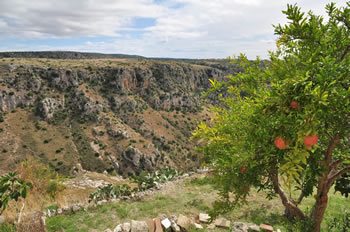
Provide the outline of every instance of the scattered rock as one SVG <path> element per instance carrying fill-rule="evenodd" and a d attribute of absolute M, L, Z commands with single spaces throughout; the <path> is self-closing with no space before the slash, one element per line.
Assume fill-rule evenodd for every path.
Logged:
<path fill-rule="evenodd" d="M 157 219 L 154 219 L 155 227 L 155 232 L 163 232 L 162 223 L 161 225 L 161 220 L 159 218 L 155 218 Z"/>
<path fill-rule="evenodd" d="M 78 205 L 74 205 L 72 207 L 71 206 L 72 212 L 76 212 L 80 210 L 82 208 Z"/>
<path fill-rule="evenodd" d="M 162 225 L 166 230 L 170 228 L 171 226 L 171 221 L 167 218 L 166 218 L 162 220 L 161 223 Z"/>
<path fill-rule="evenodd" d="M 234 222 L 233 225 L 232 232 L 247 232 L 249 228 L 247 224 L 242 222 Z"/>
<path fill-rule="evenodd" d="M 214 223 L 216 227 L 225 228 L 230 228 L 231 222 L 228 220 L 224 218 L 219 218 L 217 219 L 216 219 Z"/>
<path fill-rule="evenodd" d="M 130 232 L 131 230 L 131 224 L 127 222 L 125 224 L 124 222 L 121 226 L 123 232 Z"/>
<path fill-rule="evenodd" d="M 203 229 L 203 226 L 201 224 L 195 223 L 193 224 L 196 229 Z"/>
<path fill-rule="evenodd" d="M 156 228 L 155 223 L 156 222 L 152 219 L 148 219 L 147 221 L 146 219 L 146 222 L 148 226 L 148 231 L 150 232 L 154 232 Z"/>
<path fill-rule="evenodd" d="M 121 224 L 120 224 L 116 226 L 113 232 L 122 232 L 123 231 L 122 226 Z"/>
<path fill-rule="evenodd" d="M 205 213 L 200 213 L 199 216 L 199 222 L 204 223 L 208 223 L 211 217 L 207 214 Z"/>
<path fill-rule="evenodd" d="M 215 225 L 216 224 L 212 223 L 208 225 L 207 228 L 208 229 L 212 230 L 215 229 Z"/>
<path fill-rule="evenodd" d="M 172 231 L 176 232 L 180 232 L 181 230 L 181 229 L 173 220 L 171 226 Z"/>
<path fill-rule="evenodd" d="M 190 218 L 187 217 L 181 214 L 180 214 L 177 221 L 177 225 L 178 225 L 182 228 L 186 230 L 188 230 L 191 224 L 191 222 Z"/>
<path fill-rule="evenodd" d="M 260 227 L 258 225 L 252 224 L 254 225 L 249 225 L 248 228 L 248 232 L 255 232 L 260 231 Z"/>
<path fill-rule="evenodd" d="M 260 229 L 263 231 L 273 232 L 273 227 L 270 225 L 264 224 L 260 224 Z"/>
<path fill-rule="evenodd" d="M 131 223 L 130 227 L 131 227 L 130 231 L 133 232 L 148 232 L 148 224 L 144 221 L 136 221 L 132 220 Z"/>

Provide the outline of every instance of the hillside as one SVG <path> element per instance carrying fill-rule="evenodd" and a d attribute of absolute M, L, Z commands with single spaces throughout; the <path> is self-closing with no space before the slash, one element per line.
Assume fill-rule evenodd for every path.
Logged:
<path fill-rule="evenodd" d="M 194 62 L 126 59 L 52 59 L 30 58 L 1 58 L 0 63 L 0 103 L 1 117 L 0 130 L 2 135 L 0 157 L 0 172 L 6 172 L 14 168 L 15 164 L 29 156 L 34 156 L 47 163 L 57 171 L 64 174 L 73 174 L 83 169 L 92 171 L 116 173 L 126 176 L 145 170 L 150 171 L 165 166 L 172 166 L 178 169 L 188 170 L 199 165 L 199 158 L 193 148 L 194 143 L 188 140 L 192 131 L 200 120 L 208 120 L 210 116 L 201 97 L 202 92 L 208 88 L 210 78 L 221 79 L 230 71 L 223 63 L 215 65 L 215 61 Z"/>

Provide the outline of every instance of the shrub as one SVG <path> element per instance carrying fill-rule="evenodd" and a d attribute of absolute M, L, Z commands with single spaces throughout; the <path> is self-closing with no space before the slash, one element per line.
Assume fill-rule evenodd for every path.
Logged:
<path fill-rule="evenodd" d="M 91 193 L 89 197 L 90 201 L 94 201 L 96 202 L 102 200 L 116 199 L 116 198 L 124 196 L 130 196 L 132 192 L 131 187 L 125 184 L 119 185 L 115 185 L 109 184 L 109 185 L 101 187 L 98 188 L 95 192 Z"/>
<path fill-rule="evenodd" d="M 346 211 L 342 217 L 338 218 L 333 218 L 333 220 L 332 221 L 328 223 L 328 230 L 326 231 L 333 232 L 345 232 L 350 231 L 350 211 Z"/>
<path fill-rule="evenodd" d="M 138 184 L 138 187 L 140 191 L 156 187 L 158 184 L 163 183 L 169 181 L 173 179 L 177 176 L 179 175 L 178 171 L 167 167 L 167 168 L 162 169 L 153 173 L 147 173 L 143 172 L 138 176 L 132 176 L 133 181 Z"/>

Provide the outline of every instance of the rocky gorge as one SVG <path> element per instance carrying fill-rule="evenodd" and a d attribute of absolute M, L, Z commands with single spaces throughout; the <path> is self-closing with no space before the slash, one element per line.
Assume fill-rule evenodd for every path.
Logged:
<path fill-rule="evenodd" d="M 73 174 L 82 170 L 115 173 L 126 176 L 139 173 L 144 170 L 151 171 L 160 167 L 169 166 L 187 170 L 198 166 L 200 160 L 193 147 L 193 142 L 189 141 L 191 133 L 199 121 L 209 120 L 210 116 L 207 110 L 208 103 L 203 101 L 202 94 L 209 86 L 209 79 L 221 80 L 230 72 L 227 66 L 213 62 L 200 62 L 166 61 L 139 59 L 75 59 L 1 58 L 0 63 L 0 105 L 1 117 L 0 130 L 2 134 L 0 158 L 1 171 L 9 171 L 17 163 L 29 156 L 34 156 L 49 164 L 56 171 L 66 174 Z"/>

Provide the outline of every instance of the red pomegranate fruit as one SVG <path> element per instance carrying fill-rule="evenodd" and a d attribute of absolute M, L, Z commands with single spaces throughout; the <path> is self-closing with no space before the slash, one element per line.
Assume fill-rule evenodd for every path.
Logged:
<path fill-rule="evenodd" d="M 297 101 L 293 100 L 292 102 L 291 100 L 290 107 L 293 109 L 298 109 L 299 107 L 299 103 Z"/>
<path fill-rule="evenodd" d="M 304 145 L 305 145 L 307 149 L 311 149 L 312 146 L 317 144 L 318 140 L 318 136 L 316 135 L 309 135 L 305 137 L 304 140 Z"/>
<path fill-rule="evenodd" d="M 282 150 L 287 148 L 287 144 L 285 140 L 281 137 L 276 137 L 274 141 L 275 146 L 279 149 Z"/>

